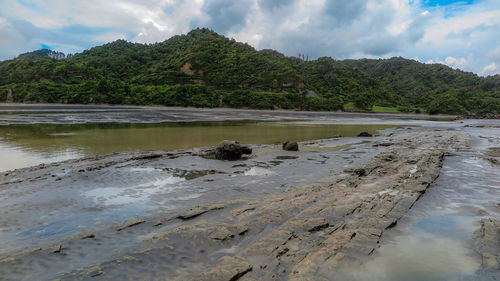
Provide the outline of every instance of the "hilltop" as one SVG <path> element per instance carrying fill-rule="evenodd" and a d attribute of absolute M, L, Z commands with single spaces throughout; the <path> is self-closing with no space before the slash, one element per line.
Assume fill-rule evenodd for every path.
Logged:
<path fill-rule="evenodd" d="M 195 29 L 187 34 L 173 37 L 163 42 L 154 44 L 138 44 L 120 40 L 90 49 L 68 57 L 61 53 L 45 50 L 34 51 L 0 63 L 0 101 L 31 102 L 137 104 L 158 104 L 172 106 L 225 107 L 269 109 L 333 110 L 346 109 L 372 110 L 376 106 L 407 112 L 454 113 L 500 113 L 500 76 L 481 77 L 476 74 L 453 69 L 439 64 L 425 64 L 402 58 L 371 60 L 366 59 L 340 61 L 325 57 L 309 61 L 294 57 L 288 57 L 273 50 L 257 50 L 249 45 L 227 38 L 207 29 Z"/>

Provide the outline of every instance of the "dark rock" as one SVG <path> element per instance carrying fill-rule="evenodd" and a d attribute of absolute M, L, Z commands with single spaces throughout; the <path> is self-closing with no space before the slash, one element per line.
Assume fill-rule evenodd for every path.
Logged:
<path fill-rule="evenodd" d="M 362 168 L 357 168 L 359 169 L 355 169 L 354 172 L 356 174 L 360 177 L 365 176 L 367 174 L 366 170 Z"/>
<path fill-rule="evenodd" d="M 489 158 L 485 158 L 486 160 L 495 165 L 500 165 L 500 161 L 494 158 L 493 158 L 487 157 Z"/>
<path fill-rule="evenodd" d="M 242 155 L 243 154 L 241 145 L 238 142 L 234 141 L 228 141 L 226 140 L 222 142 L 217 146 L 215 154 L 215 158 L 221 160 L 230 160 L 232 161 L 240 159 Z"/>
<path fill-rule="evenodd" d="M 367 132 L 362 132 L 357 136 L 360 137 L 372 137 L 372 134 L 371 134 Z"/>
<path fill-rule="evenodd" d="M 283 150 L 290 151 L 298 151 L 298 143 L 293 141 L 288 141 L 284 143 L 283 144 L 282 146 Z"/>
<path fill-rule="evenodd" d="M 388 143 L 379 143 L 373 144 L 373 147 L 380 147 L 378 146 L 386 147 L 391 146 L 394 144 L 392 143 L 386 142 Z"/>
<path fill-rule="evenodd" d="M 327 137 L 327 139 L 331 139 L 342 138 L 342 136 L 340 135 L 335 135 Z"/>
<path fill-rule="evenodd" d="M 252 148 L 249 146 L 248 146 L 244 145 L 246 146 L 241 146 L 241 150 L 242 154 L 252 154 Z"/>

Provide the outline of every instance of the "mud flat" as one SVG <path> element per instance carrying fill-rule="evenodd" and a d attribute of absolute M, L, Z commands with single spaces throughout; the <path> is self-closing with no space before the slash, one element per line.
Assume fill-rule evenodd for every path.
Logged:
<path fill-rule="evenodd" d="M 191 108 L 128 106 L 90 105 L 37 104 L 10 104 L 0 103 L 0 124 L 17 124 L 36 123 L 63 124 L 86 123 L 107 123 L 111 122 L 124 123 L 148 123 L 171 122 L 246 120 L 314 119 L 315 120 L 342 119 L 348 122 L 357 122 L 356 118 L 364 118 L 366 123 L 371 118 L 409 119 L 428 120 L 454 120 L 457 116 L 439 115 L 409 114 L 381 113 L 364 113 L 330 112 L 295 111 L 269 110 L 252 110 L 223 108 L 209 109 Z"/>
<path fill-rule="evenodd" d="M 445 157 L 470 148 L 471 136 L 459 129 L 441 126 L 387 129 L 379 136 L 371 138 L 336 138 L 300 143 L 300 152 L 285 152 L 272 145 L 254 146 L 254 155 L 238 161 L 219 161 L 203 157 L 211 148 L 180 151 L 127 152 L 37 166 L 0 174 L 0 192 L 2 216 L 0 222 L 4 247 L 0 255 L 0 271 L 6 280 L 73 280 L 78 279 L 119 280 L 348 280 L 339 273 L 344 268 L 360 268 L 379 247 L 384 233 L 396 226 L 438 177 Z M 487 241 L 498 239 L 488 234 L 498 230 L 498 222 L 485 221 L 478 237 Z M 496 244 L 485 243 L 484 266 L 494 266 Z"/>

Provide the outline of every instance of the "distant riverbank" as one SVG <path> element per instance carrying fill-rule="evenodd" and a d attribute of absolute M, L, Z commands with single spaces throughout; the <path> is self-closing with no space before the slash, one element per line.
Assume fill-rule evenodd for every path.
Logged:
<path fill-rule="evenodd" d="M 275 120 L 298 119 L 309 119 L 322 120 L 338 118 L 350 123 L 347 119 L 360 118 L 367 118 L 396 119 L 405 120 L 410 119 L 440 121 L 448 121 L 456 119 L 456 115 L 437 115 L 394 113 L 371 113 L 349 112 L 298 111 L 286 110 L 263 110 L 220 108 L 209 109 L 205 108 L 177 107 L 104 105 L 36 104 L 0 103 L 0 124 L 21 123 L 73 123 L 128 122 L 144 122 L 148 123 L 159 122 L 217 121 L 232 120 Z M 102 112 L 98 115 L 87 113 Z"/>

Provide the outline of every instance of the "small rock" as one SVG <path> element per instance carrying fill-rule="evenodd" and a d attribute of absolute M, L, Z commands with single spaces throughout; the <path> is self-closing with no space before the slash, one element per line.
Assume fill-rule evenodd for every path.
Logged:
<path fill-rule="evenodd" d="M 352 171 L 360 177 L 365 176 L 367 174 L 366 170 L 362 168 L 357 168 L 359 169 L 354 169 L 356 170 Z"/>
<path fill-rule="evenodd" d="M 284 246 L 280 246 L 276 251 L 276 252 L 275 256 L 278 257 L 279 257 L 285 254 L 289 251 L 289 248 L 288 248 Z"/>
<path fill-rule="evenodd" d="M 52 251 L 53 249 L 53 253 L 60 253 L 62 249 L 62 245 L 60 244 L 53 246 Z"/>
<path fill-rule="evenodd" d="M 298 151 L 298 143 L 293 141 L 285 141 L 282 146 L 283 150 L 290 151 Z"/>
<path fill-rule="evenodd" d="M 87 272 L 87 275 L 92 278 L 95 277 L 99 276 L 104 274 L 104 272 L 99 266 L 96 266 L 89 268 Z"/>
<path fill-rule="evenodd" d="M 223 227 L 218 227 L 214 229 L 214 230 L 209 236 L 210 239 L 216 240 L 223 241 L 234 237 L 234 234 L 225 227 L 221 226 Z"/>
<path fill-rule="evenodd" d="M 79 235 L 80 239 L 82 239 L 95 238 L 95 234 L 94 236 L 93 232 L 89 231 L 86 231 L 84 232 Z"/>
<path fill-rule="evenodd" d="M 482 209 L 477 209 L 476 211 L 476 215 L 481 216 L 487 216 L 488 214 L 489 213 Z"/>
<path fill-rule="evenodd" d="M 372 137 L 372 134 L 371 134 L 367 132 L 362 132 L 357 136 L 360 137 Z"/>
<path fill-rule="evenodd" d="M 387 143 L 379 143 L 372 145 L 375 147 L 381 146 L 386 147 L 393 145 L 393 143 L 385 142 Z"/>
<path fill-rule="evenodd" d="M 243 154 L 241 145 L 238 143 L 239 142 L 226 140 L 222 142 L 217 146 L 215 154 L 215 158 L 219 160 L 231 160 L 229 161 L 239 160 Z"/>

